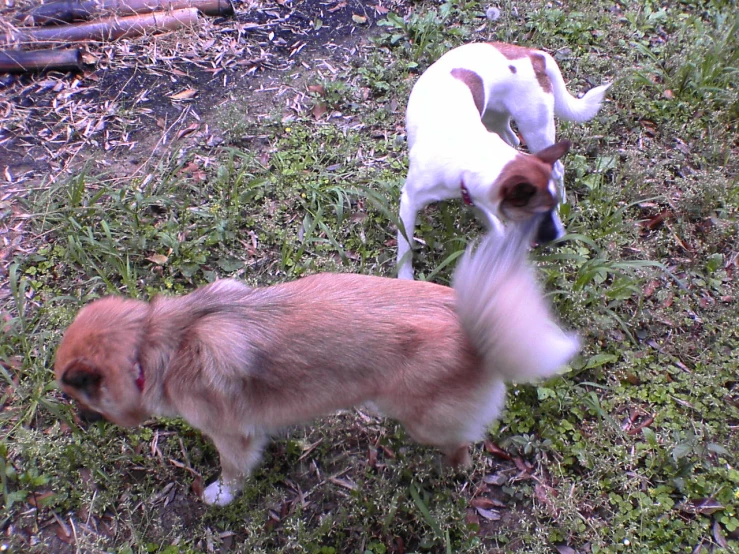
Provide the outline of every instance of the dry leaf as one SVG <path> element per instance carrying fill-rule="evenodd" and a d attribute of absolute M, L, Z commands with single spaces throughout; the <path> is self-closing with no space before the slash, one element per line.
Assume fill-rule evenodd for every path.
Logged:
<path fill-rule="evenodd" d="M 480 522 L 479 518 L 476 512 L 472 510 L 467 510 L 465 517 L 465 523 L 468 525 L 478 525 L 479 527 Z"/>
<path fill-rule="evenodd" d="M 728 548 L 728 543 L 722 532 L 722 528 L 718 521 L 714 521 L 712 528 L 712 532 L 714 540 L 721 548 L 726 549 Z"/>
<path fill-rule="evenodd" d="M 490 441 L 485 441 L 484 446 L 487 451 L 497 457 L 510 461 L 512 458 L 508 453 L 503 450 L 494 443 Z"/>
<path fill-rule="evenodd" d="M 724 506 L 712 498 L 704 498 L 684 503 L 681 505 L 680 510 L 687 513 L 709 515 L 725 509 Z"/>
<path fill-rule="evenodd" d="M 325 96 L 326 91 L 323 85 L 317 84 L 319 85 L 310 85 L 307 87 L 309 92 L 313 92 L 319 95 L 320 96 Z"/>
<path fill-rule="evenodd" d="M 67 544 L 72 544 L 74 541 L 74 539 L 70 529 L 67 526 L 66 528 L 61 525 L 57 525 L 56 530 L 56 534 L 59 539 L 63 542 Z"/>
<path fill-rule="evenodd" d="M 368 465 L 373 468 L 377 466 L 377 449 L 372 447 L 369 447 L 368 452 Z"/>
<path fill-rule="evenodd" d="M 643 296 L 646 298 L 650 297 L 657 289 L 657 288 L 660 284 L 661 283 L 657 280 L 651 280 L 645 287 L 643 292 Z"/>
<path fill-rule="evenodd" d="M 340 10 L 347 6 L 347 3 L 342 1 L 337 4 L 337 5 L 333 7 L 328 9 L 328 13 L 333 13 Z"/>
<path fill-rule="evenodd" d="M 505 506 L 500 502 L 490 498 L 482 497 L 478 497 L 470 500 L 470 505 L 475 508 L 481 508 L 488 509 Z"/>
<path fill-rule="evenodd" d="M 195 89 L 186 89 L 182 91 L 173 95 L 169 96 L 172 100 L 176 100 L 179 101 L 191 99 L 197 95 L 198 91 Z"/>
<path fill-rule="evenodd" d="M 672 212 L 668 210 L 665 210 L 643 223 L 644 227 L 650 230 L 654 229 L 661 225 L 665 220 L 672 216 Z"/>
<path fill-rule="evenodd" d="M 481 508 L 476 508 L 477 513 L 484 518 L 491 521 L 496 521 L 501 519 L 500 513 L 494 510 L 488 510 Z"/>
<path fill-rule="evenodd" d="M 168 257 L 164 255 L 159 254 L 155 254 L 153 255 L 146 258 L 146 259 L 158 265 L 164 265 L 168 261 Z"/>
<path fill-rule="evenodd" d="M 331 477 L 328 477 L 327 481 L 347 489 L 353 491 L 357 489 L 357 485 L 350 480 Z"/>
<path fill-rule="evenodd" d="M 36 493 L 31 495 L 26 499 L 27 503 L 38 509 L 39 505 L 43 505 L 43 501 L 55 495 L 50 491 L 44 491 L 46 492 Z"/>
<path fill-rule="evenodd" d="M 498 473 L 484 476 L 483 481 L 485 484 L 497 486 L 501 486 L 506 484 L 509 480 L 508 476 L 501 472 Z"/>
<path fill-rule="evenodd" d="M 362 25 L 367 23 L 367 17 L 357 14 L 353 14 L 352 16 L 352 20 L 357 24 Z"/>
<path fill-rule="evenodd" d="M 313 107 L 312 111 L 312 115 L 313 115 L 315 119 L 319 119 L 322 116 L 327 112 L 327 108 L 325 103 L 323 102 L 317 102 Z"/>
<path fill-rule="evenodd" d="M 176 138 L 180 139 L 191 134 L 199 129 L 199 123 L 193 123 L 186 128 L 179 131 Z"/>

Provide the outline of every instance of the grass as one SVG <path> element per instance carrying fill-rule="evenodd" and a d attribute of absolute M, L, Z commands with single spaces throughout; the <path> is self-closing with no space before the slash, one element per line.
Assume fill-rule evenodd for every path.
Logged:
<path fill-rule="evenodd" d="M 540 3 L 501 2 L 502 19 L 487 22 L 482 4 L 416 4 L 408 17 L 389 15 L 353 63 L 315 82 L 303 113 L 286 119 L 280 114 L 257 123 L 225 109 L 232 133 L 220 147 L 168 151 L 146 177 L 122 181 L 88 170 L 34 191 L 25 202 L 33 234 L 7 267 L 8 294 L 2 297 L 0 487 L 2 543 L 16 552 L 366 552 L 704 552 L 739 549 L 739 437 L 739 332 L 737 328 L 737 84 L 737 14 L 731 2 L 687 0 L 679 3 L 575 1 L 558 8 Z M 505 415 L 473 453 L 474 469 L 459 475 L 441 465 L 434 451 L 412 444 L 397 425 L 358 410 L 329 416 L 276 438 L 242 496 L 227 508 L 205 508 L 194 493 L 219 472 L 214 447 L 180 420 L 159 420 L 137 430 L 122 430 L 106 424 L 82 425 L 54 386 L 51 366 L 61 332 L 84 303 L 112 292 L 147 298 L 159 293 L 180 294 L 220 277 L 235 276 L 259 287 L 321 271 L 351 271 L 392 276 L 398 191 L 407 168 L 401 116 L 413 79 L 441 53 L 464 41 L 490 38 L 534 44 L 554 53 L 573 91 L 614 79 L 607 106 L 587 125 L 558 124 L 558 132 L 576 145 L 565 161 L 570 204 L 562 208 L 569 240 L 534 253 L 556 311 L 582 336 L 583 351 L 568 373 L 537 386 L 513 387 Z M 421 277 L 447 284 L 457 255 L 479 228 L 469 212 L 453 203 L 431 207 L 420 218 L 417 234 L 426 244 L 414 258 Z"/>

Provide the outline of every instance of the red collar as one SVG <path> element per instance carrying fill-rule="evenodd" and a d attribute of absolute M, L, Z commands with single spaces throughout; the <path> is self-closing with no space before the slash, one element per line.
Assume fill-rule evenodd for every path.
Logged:
<path fill-rule="evenodd" d="M 469 205 L 470 206 L 474 206 L 474 203 L 466 186 L 463 181 L 460 184 L 460 189 L 462 198 L 465 204 Z"/>
<path fill-rule="evenodd" d="M 145 383 L 145 375 L 142 367 L 140 362 L 136 362 L 135 367 L 137 369 L 138 373 L 137 377 L 135 382 L 140 392 L 143 392 Z"/>

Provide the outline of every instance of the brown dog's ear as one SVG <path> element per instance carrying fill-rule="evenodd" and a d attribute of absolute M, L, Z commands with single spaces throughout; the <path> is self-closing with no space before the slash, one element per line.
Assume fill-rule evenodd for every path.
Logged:
<path fill-rule="evenodd" d="M 72 364 L 61 377 L 61 382 L 66 385 L 86 394 L 90 396 L 98 389 L 102 380 L 102 376 L 95 367 L 80 361 Z"/>
<path fill-rule="evenodd" d="M 571 144 L 569 140 L 562 140 L 534 154 L 537 158 L 546 163 L 552 165 L 569 151 Z"/>
<path fill-rule="evenodd" d="M 509 187 L 504 191 L 503 202 L 513 207 L 518 208 L 526 206 L 536 194 L 537 190 L 533 184 L 524 181 Z"/>

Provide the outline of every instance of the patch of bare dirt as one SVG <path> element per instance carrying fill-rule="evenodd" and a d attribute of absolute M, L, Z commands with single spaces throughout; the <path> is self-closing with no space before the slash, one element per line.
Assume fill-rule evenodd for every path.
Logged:
<path fill-rule="evenodd" d="M 157 154 L 157 148 L 202 130 L 206 124 L 213 136 L 209 144 L 218 145 L 220 131 L 213 128 L 214 114 L 230 102 L 246 100 L 245 112 L 256 117 L 280 104 L 299 110 L 299 100 L 306 90 L 279 91 L 291 71 L 313 71 L 317 61 L 343 62 L 358 40 L 374 27 L 377 17 L 387 11 L 381 0 L 278 1 L 248 1 L 236 3 L 234 17 L 202 17 L 199 27 L 185 31 L 128 39 L 106 44 L 84 43 L 84 60 L 91 63 L 83 74 L 50 73 L 18 76 L 2 76 L 0 110 L 5 120 L 0 135 L 0 163 L 5 189 L 24 183 L 38 183 L 56 180 L 92 161 L 103 167 L 116 165 L 116 172 L 129 175 L 139 162 Z M 129 160 L 134 168 L 109 163 L 120 158 Z M 10 9 L 1 15 L 10 22 Z"/>

